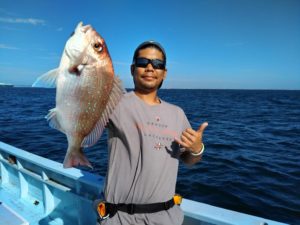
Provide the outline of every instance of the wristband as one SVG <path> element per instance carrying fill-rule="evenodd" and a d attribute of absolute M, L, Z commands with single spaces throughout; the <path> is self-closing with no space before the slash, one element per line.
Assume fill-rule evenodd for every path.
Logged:
<path fill-rule="evenodd" d="M 201 148 L 200 152 L 196 153 L 190 152 L 191 155 L 195 156 L 199 156 L 203 154 L 205 147 L 203 142 L 202 144 L 202 150 Z"/>

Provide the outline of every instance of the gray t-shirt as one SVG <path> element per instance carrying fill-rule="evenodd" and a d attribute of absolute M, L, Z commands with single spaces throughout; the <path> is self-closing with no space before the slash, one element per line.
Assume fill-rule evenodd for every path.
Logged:
<path fill-rule="evenodd" d="M 172 198 L 175 193 L 175 188 L 176 184 L 180 151 L 178 144 L 174 141 L 174 137 L 180 138 L 180 136 L 185 129 L 191 127 L 182 109 L 176 106 L 161 100 L 161 104 L 155 105 L 149 105 L 136 96 L 134 92 L 128 92 L 122 99 L 111 116 L 108 127 L 109 131 L 108 148 L 109 146 L 109 161 L 104 192 L 105 200 L 112 203 L 123 203 L 146 204 L 166 201 Z M 159 225 L 182 224 L 183 218 L 183 214 L 179 206 L 175 206 L 167 211 L 163 211 L 156 213 L 130 215 L 119 211 L 115 216 L 104 221 L 100 224 L 120 224 L 124 225 L 129 224 L 155 224 Z"/>

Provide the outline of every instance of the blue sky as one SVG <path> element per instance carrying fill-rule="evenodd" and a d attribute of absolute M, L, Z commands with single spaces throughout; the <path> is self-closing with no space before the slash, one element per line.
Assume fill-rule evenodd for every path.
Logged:
<path fill-rule="evenodd" d="M 89 1 L 53 0 L 49 1 L 35 0 L 1 0 L 0 9 L 0 82 L 11 83 L 18 85 L 30 85 L 40 75 L 58 66 L 65 43 L 79 21 L 92 25 L 106 40 L 116 73 L 122 80 L 125 87 L 133 87 L 129 68 L 134 50 L 142 41 L 153 39 L 159 41 L 166 49 L 168 60 L 168 76 L 164 84 L 163 88 L 238 89 L 300 89 L 300 0 L 227 0 L 143 1 L 118 1 L 114 0 L 106 1 Z"/>

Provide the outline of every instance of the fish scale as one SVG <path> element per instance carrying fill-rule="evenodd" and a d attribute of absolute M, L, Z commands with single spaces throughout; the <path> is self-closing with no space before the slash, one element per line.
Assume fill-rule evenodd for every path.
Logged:
<path fill-rule="evenodd" d="M 33 85 L 35 87 L 51 87 L 56 86 L 56 107 L 50 111 L 46 117 L 50 126 L 66 134 L 68 142 L 68 147 L 64 162 L 64 168 L 81 165 L 91 167 L 90 163 L 83 153 L 82 148 L 94 145 L 99 139 L 108 120 L 110 115 L 122 97 L 125 91 L 121 84 L 121 81 L 114 75 L 114 71 L 111 59 L 104 39 L 89 25 L 84 26 L 81 22 L 77 25 L 74 33 L 68 40 L 65 46 L 59 67 L 39 77 Z"/>

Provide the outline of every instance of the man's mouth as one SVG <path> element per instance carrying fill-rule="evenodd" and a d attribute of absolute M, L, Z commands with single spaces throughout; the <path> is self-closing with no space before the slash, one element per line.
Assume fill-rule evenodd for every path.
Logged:
<path fill-rule="evenodd" d="M 154 76 L 143 75 L 142 78 L 143 79 L 149 81 L 155 80 L 158 79 Z"/>

